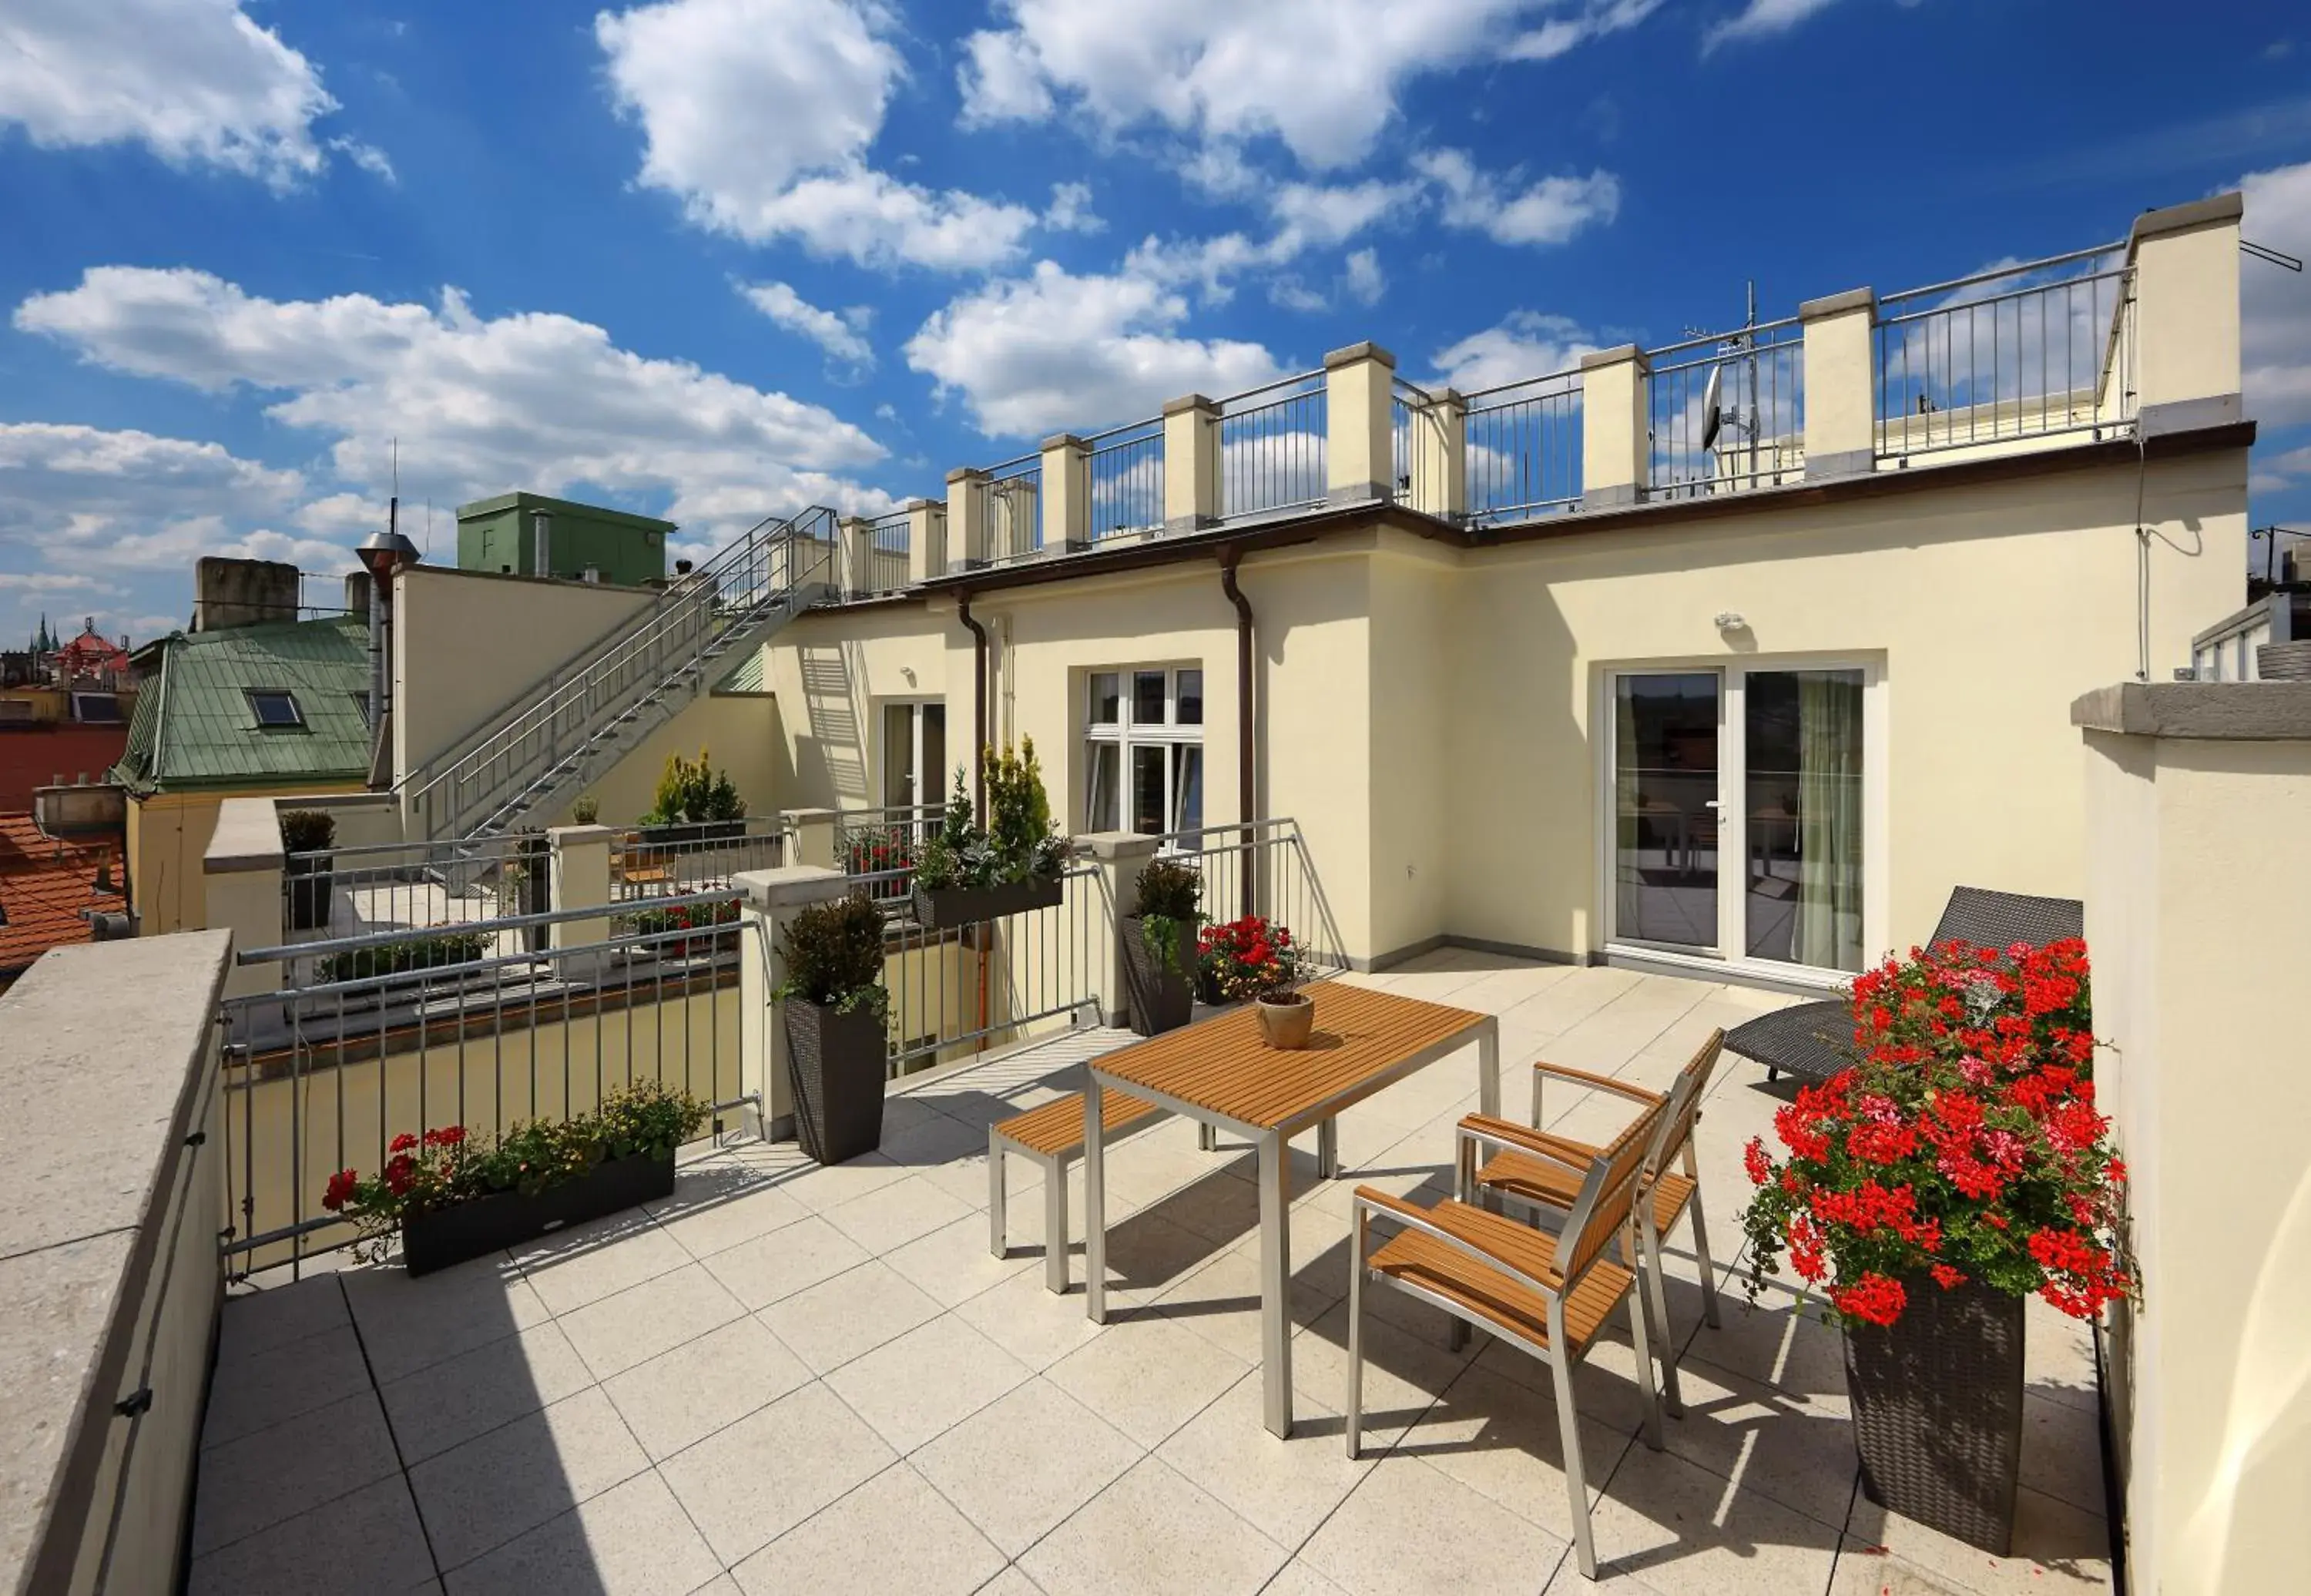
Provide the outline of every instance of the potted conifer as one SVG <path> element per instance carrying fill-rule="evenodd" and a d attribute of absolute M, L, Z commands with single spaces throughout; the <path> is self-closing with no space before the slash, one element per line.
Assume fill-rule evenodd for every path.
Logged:
<path fill-rule="evenodd" d="M 938 832 L 922 847 L 910 890 L 915 919 L 927 929 L 944 929 L 1057 905 L 1063 900 L 1068 843 L 1058 834 L 1032 739 L 1023 739 L 1019 751 L 987 749 L 984 754 L 987 824 L 979 825 L 960 768 Z"/>
<path fill-rule="evenodd" d="M 787 978 L 778 990 L 789 1051 L 789 1070 L 798 1135 L 805 1152 L 820 1164 L 838 1164 L 873 1150 L 879 1145 L 886 1080 L 885 928 L 881 910 L 865 893 L 855 893 L 844 898 L 805 907 L 786 925 L 780 941 Z"/>

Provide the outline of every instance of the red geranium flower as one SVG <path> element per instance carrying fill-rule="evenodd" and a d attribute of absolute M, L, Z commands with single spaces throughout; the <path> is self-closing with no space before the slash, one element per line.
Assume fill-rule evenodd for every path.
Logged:
<path fill-rule="evenodd" d="M 349 1168 L 338 1171 L 330 1177 L 322 1201 L 324 1208 L 332 1212 L 339 1211 L 353 1199 L 358 1183 L 356 1172 Z"/>

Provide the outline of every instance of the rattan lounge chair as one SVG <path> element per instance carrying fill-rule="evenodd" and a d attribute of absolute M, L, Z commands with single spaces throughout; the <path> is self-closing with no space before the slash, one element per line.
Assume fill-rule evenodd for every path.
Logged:
<path fill-rule="evenodd" d="M 1826 1080 L 1852 1062 L 1851 1047 L 1853 1028 L 1847 1001 L 1841 998 L 1801 1004 L 1768 1013 L 1736 1027 L 1725 1038 L 1728 1050 L 1767 1067 L 1769 1080 L 1783 1071 L 1810 1080 Z M 1929 945 L 1954 940 L 2001 948 L 2020 942 L 2034 947 L 2082 936 L 2083 909 L 2078 900 L 2039 897 L 1962 886 L 1954 889 Z"/>
<path fill-rule="evenodd" d="M 1725 1037 L 1714 1030 L 1665 1092 L 1542 1061 L 1534 1062 L 1533 1129 L 1472 1113 L 1459 1123 L 1456 1142 L 1460 1189 L 1491 1206 L 1511 1203 L 1534 1216 L 1559 1218 L 1570 1210 L 1579 1192 L 1577 1168 L 1600 1156 L 1599 1147 L 1540 1129 L 1542 1083 L 1548 1078 L 1611 1093 L 1662 1112 L 1640 1171 L 1636 1216 L 1641 1272 L 1653 1331 L 1660 1339 L 1664 1403 L 1670 1415 L 1681 1414 L 1675 1341 L 1668 1318 L 1662 1242 L 1681 1218 L 1689 1218 L 1701 1279 L 1704 1320 L 1714 1328 L 1720 1324 L 1715 1274 L 1708 1245 L 1693 1131 Z"/>
<path fill-rule="evenodd" d="M 1583 1163 L 1564 1160 L 1578 1188 L 1563 1229 L 1555 1235 L 1455 1197 L 1426 1209 L 1371 1187 L 1359 1187 L 1354 1196 L 1345 1434 L 1347 1456 L 1359 1455 L 1362 1408 L 1364 1295 L 1367 1283 L 1400 1290 L 1452 1315 L 1459 1336 L 1470 1324 L 1546 1363 L 1551 1369 L 1579 1565 L 1588 1578 L 1597 1574 L 1571 1374 L 1611 1315 L 1627 1302 L 1647 1446 L 1658 1452 L 1664 1445 L 1644 1313 L 1636 1304 L 1635 1270 L 1608 1256 L 1618 1246 L 1622 1260 L 1633 1259 L 1634 1207 L 1639 1175 L 1666 1105 L 1649 1107 L 1608 1147 Z M 1375 1218 L 1400 1228 L 1375 1251 L 1369 1244 Z"/>

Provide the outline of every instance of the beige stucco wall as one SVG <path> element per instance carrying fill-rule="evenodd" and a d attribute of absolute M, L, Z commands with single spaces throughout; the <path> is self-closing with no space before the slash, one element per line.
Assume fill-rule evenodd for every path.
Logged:
<path fill-rule="evenodd" d="M 206 922 L 203 861 L 214 832 L 221 806 L 228 797 L 279 798 L 292 807 L 301 798 L 346 791 L 341 787 L 303 790 L 275 789 L 231 792 L 163 793 L 127 801 L 126 848 L 140 937 L 205 929 Z M 341 841 L 390 841 L 390 835 L 369 836 L 371 827 L 366 811 L 353 825 L 361 836 L 348 835 L 341 821 Z"/>
<path fill-rule="evenodd" d="M 1882 669 L 1884 897 L 1866 909 L 1868 948 L 1905 946 L 1927 935 L 1955 884 L 2076 897 L 2084 881 L 2083 830 L 2070 750 L 2068 704 L 2080 693 L 2136 670 L 2136 470 L 2129 465 L 1645 530 L 1604 530 L 1464 556 L 1454 624 L 1448 829 L 1453 849 L 1444 928 L 1454 934 L 1584 955 L 1603 946 L 1598 842 L 1600 759 L 1592 735 L 1606 667 L 1859 659 Z M 2151 463 L 2141 481 L 2145 519 L 2158 530 L 2150 550 L 2150 617 L 2153 677 L 2186 660 L 2193 632 L 2235 606 L 2246 556 L 2244 455 L 2227 451 Z M 1749 624 L 1721 633 L 1714 617 L 1730 610 Z"/>
<path fill-rule="evenodd" d="M 2303 1037 L 2299 950 L 2311 944 L 2311 852 L 2284 842 L 2311 808 L 2311 735 L 2297 741 L 2209 741 L 2090 732 L 2086 735 L 2087 934 L 2093 955 L 2098 1087 L 2132 1172 L 2132 1212 L 2144 1289 L 2141 1304 L 2115 1335 L 2125 1445 L 2131 1588 L 2175 1595 L 2294 1589 L 2311 1554 L 2311 1084 Z"/>
<path fill-rule="evenodd" d="M 749 816 L 763 816 L 792 806 L 777 778 L 780 748 L 777 703 L 769 693 L 710 693 L 697 696 L 677 714 L 649 734 L 636 748 L 581 794 L 597 799 L 601 824 L 629 825 L 654 806 L 657 783 L 671 754 L 695 760 L 705 748 L 714 767 L 728 774 L 747 803 Z M 574 824 L 566 804 L 555 817 L 536 822 L 548 826 Z"/>
<path fill-rule="evenodd" d="M 550 673 L 571 667 L 580 651 L 656 601 L 650 591 L 567 581 L 535 580 L 422 565 L 404 570 L 395 580 L 393 728 L 397 774 L 406 777 L 539 685 Z"/>
<path fill-rule="evenodd" d="M 1858 663 L 1874 672 L 1875 805 L 1864 943 L 1871 953 L 1923 938 L 1958 883 L 2075 897 L 2084 883 L 2083 827 L 2071 760 L 2068 703 L 2079 693 L 2136 669 L 2138 471 L 2131 464 L 1813 504 L 1761 503 L 1754 514 L 1648 527 L 1642 518 L 1527 543 L 1464 552 L 1393 530 L 1334 534 L 1317 545 L 1246 555 L 1240 580 L 1257 617 L 1257 811 L 1298 820 L 1341 938 L 1356 959 L 1389 958 L 1448 935 L 1583 958 L 1603 948 L 1599 708 L 1608 669 Z M 1200 664 L 1206 674 L 1206 818 L 1236 817 L 1234 621 L 1212 562 L 982 593 L 972 608 L 994 640 L 990 704 L 997 737 L 1034 737 L 1061 824 L 1083 830 L 1082 676 L 1112 666 Z M 972 700 L 972 644 L 948 602 L 807 615 L 766 644 L 781 710 L 779 786 L 785 804 L 851 808 L 880 802 L 880 704 L 946 694 L 951 763 L 966 757 Z M 2235 606 L 2246 556 L 2245 456 L 2233 450 L 2151 462 L 2139 484 L 2150 541 L 2149 614 L 2153 676 L 2185 661 L 2193 632 Z M 1730 610 L 1748 624 L 1721 632 L 1714 617 Z"/>

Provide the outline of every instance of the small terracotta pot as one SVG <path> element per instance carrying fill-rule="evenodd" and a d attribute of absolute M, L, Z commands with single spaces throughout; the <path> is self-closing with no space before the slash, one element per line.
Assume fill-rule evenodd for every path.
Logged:
<path fill-rule="evenodd" d="M 1303 991 L 1258 998 L 1256 1006 L 1267 1045 L 1275 1049 L 1297 1050 L 1306 1047 L 1312 1031 L 1313 999 Z"/>

